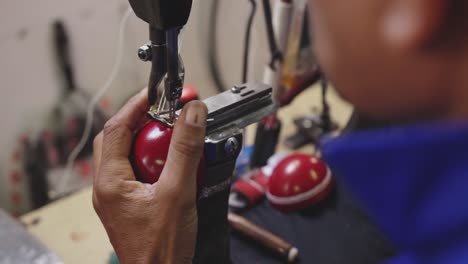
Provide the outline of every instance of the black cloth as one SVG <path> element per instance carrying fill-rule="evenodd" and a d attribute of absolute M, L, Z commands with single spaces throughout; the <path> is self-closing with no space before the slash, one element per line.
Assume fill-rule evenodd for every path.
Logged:
<path fill-rule="evenodd" d="M 284 214 L 277 211 L 270 206 L 266 200 L 255 207 L 241 214 L 258 225 L 278 235 L 299 249 L 299 263 L 338 264 L 370 264 L 381 263 L 395 254 L 394 248 L 370 220 L 356 201 L 343 185 L 338 183 L 332 195 L 320 205 L 301 213 L 289 214 Z M 254 263 L 271 264 L 283 262 L 261 247 L 236 233 L 231 232 L 231 259 L 234 264 L 247 264 Z"/>

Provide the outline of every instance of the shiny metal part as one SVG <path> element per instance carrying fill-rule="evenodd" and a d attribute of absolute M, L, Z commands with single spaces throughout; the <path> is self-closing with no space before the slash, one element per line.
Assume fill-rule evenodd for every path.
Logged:
<path fill-rule="evenodd" d="M 141 60 L 147 62 L 152 60 L 152 45 L 150 44 L 146 44 L 142 46 L 141 46 L 138 51 L 138 56 L 140 59 Z"/>
<path fill-rule="evenodd" d="M 173 100 L 169 101 L 169 122 L 174 123 L 176 120 L 176 100 Z"/>
<path fill-rule="evenodd" d="M 184 81 L 180 74 L 180 69 L 185 67 L 180 65 L 181 63 L 178 46 L 178 36 L 179 34 L 178 29 L 169 29 L 166 33 L 167 45 L 167 74 L 165 80 L 164 86 L 165 92 L 165 96 L 168 103 L 168 107 L 170 112 L 169 117 L 170 122 L 175 122 L 176 101 L 182 96 L 183 84 Z"/>
<path fill-rule="evenodd" d="M 207 133 L 207 140 L 213 142 L 218 142 L 230 137 L 249 125 L 255 123 L 272 114 L 276 111 L 277 107 L 272 97 L 272 87 L 258 82 L 251 82 L 236 87 L 242 87 L 241 92 L 231 90 L 207 99 L 204 101 L 208 108 L 208 114 Z"/>
<path fill-rule="evenodd" d="M 172 124 L 176 119 L 175 111 L 175 107 L 177 100 L 181 97 L 182 93 L 184 77 L 179 70 L 185 68 L 180 65 L 181 61 L 179 56 L 178 41 L 179 34 L 181 30 L 186 24 L 190 16 L 192 4 L 192 0 L 128 0 L 137 17 L 148 23 L 149 29 L 149 37 L 150 43 L 143 46 L 138 50 L 138 55 L 141 60 L 152 62 L 148 87 L 148 99 L 152 108 L 149 114 L 158 118 L 165 109 L 167 100 L 169 113 L 169 120 Z M 166 100 L 164 102 L 159 96 L 159 91 L 162 83 L 164 87 Z M 157 113 L 153 109 L 158 109 Z"/>
<path fill-rule="evenodd" d="M 206 142 L 217 143 L 227 139 L 237 134 L 241 133 L 242 129 L 254 123 L 258 122 L 264 118 L 276 112 L 277 106 L 272 97 L 272 87 L 259 82 L 251 82 L 235 87 L 242 87 L 241 92 L 233 89 L 209 98 L 204 101 L 208 109 L 208 116 L 206 138 Z"/>
<path fill-rule="evenodd" d="M 152 65 L 148 87 L 148 98 L 152 108 L 149 115 L 159 117 L 163 112 L 170 111 L 169 117 L 167 118 L 169 123 L 174 123 L 176 117 L 175 113 L 177 100 L 181 97 L 185 75 L 185 68 L 182 59 L 179 54 L 178 43 L 179 28 L 173 28 L 166 30 L 161 30 L 150 27 L 150 37 L 151 41 L 138 49 L 138 57 L 144 61 L 151 61 Z"/>
<path fill-rule="evenodd" d="M 231 90 L 225 92 L 209 98 L 204 101 L 208 109 L 206 140 L 207 143 L 217 143 L 230 138 L 242 132 L 243 128 L 260 121 L 264 118 L 271 115 L 276 112 L 277 106 L 272 97 L 272 87 L 258 82 L 251 82 L 243 85 L 242 93 L 238 93 Z M 173 126 L 175 121 L 182 110 L 177 111 L 171 118 L 171 111 L 163 108 L 154 111 L 154 107 L 148 114 L 154 119 L 158 120 L 168 125 Z M 230 145 L 224 147 L 236 150 L 235 142 L 229 142 Z"/>
<path fill-rule="evenodd" d="M 234 137 L 230 137 L 226 142 L 224 148 L 225 152 L 230 155 L 234 155 L 238 150 L 240 146 L 240 144 L 238 140 Z"/>
<path fill-rule="evenodd" d="M 166 87 L 166 82 L 162 82 L 156 91 L 158 100 L 152 105 L 148 113 L 150 117 L 159 121 L 164 120 L 164 123 L 167 124 L 173 125 L 177 118 L 176 111 L 176 107 L 178 102 L 178 98 L 174 100 L 169 100 L 167 94 L 171 90 Z M 182 60 L 179 55 L 178 79 L 183 83 L 185 76 L 185 68 Z"/>
<path fill-rule="evenodd" d="M 147 113 L 149 117 L 162 123 L 166 125 L 166 126 L 173 127 L 177 117 L 174 110 L 171 110 L 171 108 L 167 102 L 167 98 L 164 96 L 165 90 L 162 91 L 162 97 L 161 95 L 160 100 L 157 104 L 153 105 Z"/>
<path fill-rule="evenodd" d="M 247 88 L 245 85 L 238 85 L 240 86 L 235 86 L 231 89 L 232 93 L 233 93 L 237 94 L 243 92 L 241 91 Z"/>
<path fill-rule="evenodd" d="M 174 127 L 174 126 L 176 118 L 175 116 L 175 120 L 171 120 L 169 116 L 170 115 L 170 111 L 159 111 L 153 106 L 147 113 L 148 117 L 155 120 L 160 122 L 169 127 Z"/>

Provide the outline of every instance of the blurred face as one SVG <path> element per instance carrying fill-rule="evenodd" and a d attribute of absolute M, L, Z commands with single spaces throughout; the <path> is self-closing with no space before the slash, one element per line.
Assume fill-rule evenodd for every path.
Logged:
<path fill-rule="evenodd" d="M 448 100 L 444 68 L 444 60 L 426 50 L 396 48 L 383 34 L 388 17 L 390 0 L 310 0 L 309 5 L 316 52 L 321 66 L 340 94 L 352 103 L 361 112 L 375 118 L 397 121 L 410 121 L 439 118 L 447 110 Z"/>

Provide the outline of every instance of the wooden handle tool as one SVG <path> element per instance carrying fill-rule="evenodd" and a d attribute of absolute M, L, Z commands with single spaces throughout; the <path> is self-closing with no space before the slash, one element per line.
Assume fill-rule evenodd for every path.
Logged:
<path fill-rule="evenodd" d="M 256 225 L 250 221 L 245 218 L 238 215 L 234 213 L 228 213 L 228 220 L 230 225 L 233 230 L 247 237 L 252 239 L 260 244 L 269 250 L 290 263 L 294 263 L 298 258 L 299 254 L 298 249 L 283 239 L 268 231 Z"/>

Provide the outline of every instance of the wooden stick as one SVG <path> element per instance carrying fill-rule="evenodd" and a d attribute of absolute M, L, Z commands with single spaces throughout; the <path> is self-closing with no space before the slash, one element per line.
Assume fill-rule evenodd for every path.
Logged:
<path fill-rule="evenodd" d="M 292 245 L 283 239 L 268 231 L 256 225 L 250 221 L 245 218 L 238 215 L 234 213 L 228 213 L 228 220 L 230 225 L 233 230 L 247 237 L 252 239 L 290 263 L 295 262 L 298 258 L 299 253 L 297 248 Z"/>

